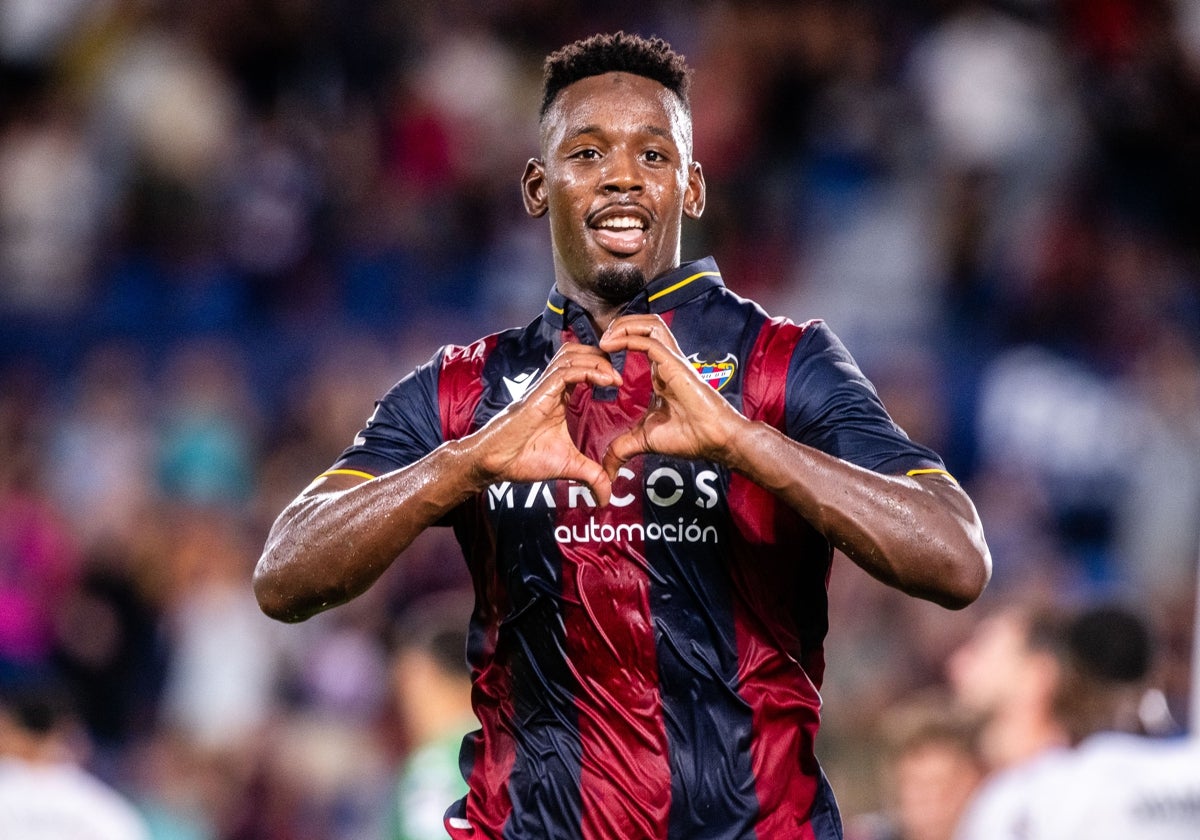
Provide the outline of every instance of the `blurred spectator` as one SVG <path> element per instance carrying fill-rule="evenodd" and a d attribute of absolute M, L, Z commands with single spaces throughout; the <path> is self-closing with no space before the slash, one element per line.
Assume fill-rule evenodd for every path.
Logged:
<path fill-rule="evenodd" d="M 49 496 L 36 478 L 39 452 L 34 432 L 42 423 L 38 389 L 30 378 L 9 372 L 0 387 L 0 499 L 0 678 L 45 665 L 53 649 L 55 619 L 58 606 L 79 576 L 77 536 L 56 500 Z"/>
<path fill-rule="evenodd" d="M 183 516 L 177 523 L 173 554 L 163 558 L 175 572 L 164 617 L 164 629 L 169 635 L 171 653 L 164 687 L 163 718 L 194 744 L 214 752 L 236 751 L 265 728 L 274 709 L 272 703 L 282 659 L 273 628 L 254 608 L 253 601 L 243 597 L 250 580 L 246 540 L 237 527 L 221 514 Z"/>
<path fill-rule="evenodd" d="M 1057 698 L 1057 712 L 1069 731 L 1072 746 L 1028 768 L 1029 775 L 1020 820 L 1007 829 L 995 826 L 987 833 L 968 836 L 1054 840 L 1069 837 L 1181 840 L 1197 836 L 1200 824 L 1200 741 L 1168 739 L 1147 734 L 1142 711 L 1155 645 L 1151 629 L 1137 613 L 1117 604 L 1103 604 L 1081 610 L 1066 625 L 1061 644 L 1062 679 Z"/>
<path fill-rule="evenodd" d="M 1151 597 L 1175 598 L 1192 591 L 1200 539 L 1200 347 L 1196 334 L 1177 325 L 1160 324 L 1158 330 L 1146 336 L 1143 345 L 1132 359 L 1124 382 L 1142 407 L 1140 432 L 1135 458 L 1140 467 L 1127 475 L 1127 490 L 1115 505 L 1114 549 L 1122 579 Z M 1172 476 L 1169 482 L 1160 481 L 1163 474 Z"/>
<path fill-rule="evenodd" d="M 114 343 L 98 346 L 85 357 L 66 388 L 62 406 L 55 406 L 54 446 L 47 450 L 42 467 L 46 472 L 45 480 L 85 548 L 111 539 L 124 542 L 141 526 L 139 520 L 155 497 L 154 460 L 156 438 L 146 406 L 150 403 L 150 389 L 140 349 L 130 344 Z"/>
<path fill-rule="evenodd" d="M 40 319 L 76 313 L 88 303 L 102 219 L 102 186 L 98 166 L 78 119 L 63 102 L 51 98 L 0 128 L 0 258 L 0 310 Z"/>
<path fill-rule="evenodd" d="M 983 719 L 980 741 L 982 759 L 990 771 L 1002 770 L 1030 759 L 1048 749 L 1068 744 L 1067 730 L 1058 718 L 1055 703 L 1060 684 L 1059 650 L 1061 643 L 1061 620 L 1047 608 L 1013 601 L 1002 605 L 981 621 L 968 639 L 953 654 L 947 664 L 947 676 L 957 701 Z"/>
<path fill-rule="evenodd" d="M 1057 707 L 1063 681 L 1061 658 L 1064 630 L 1062 617 L 1033 603 L 1014 603 L 1002 606 L 989 615 L 948 661 L 948 679 L 959 701 L 982 716 L 981 755 L 989 775 L 971 799 L 956 834 L 957 840 L 984 840 L 988 838 L 1016 840 L 1020 839 L 1029 799 L 1041 766 L 1053 761 L 1058 752 L 1069 744 L 1069 733 Z"/>
<path fill-rule="evenodd" d="M 150 840 L 144 821 L 128 801 L 81 766 L 64 697 L 47 682 L 18 684 L 6 683 L 0 703 L 0 829 L 5 837 L 50 840 Z"/>
<path fill-rule="evenodd" d="M 1019 471 L 1023 482 L 1043 491 L 1054 528 L 1072 564 L 1068 569 L 1076 585 L 1113 574 L 1112 539 L 1116 503 L 1125 491 L 1128 471 L 1142 434 L 1136 405 L 1125 399 L 1117 384 L 1075 361 L 1037 345 L 1028 345 L 999 352 L 982 372 L 977 420 L 981 466 L 986 470 Z M 1037 574 L 1036 569 L 1025 569 L 1026 574 Z"/>
<path fill-rule="evenodd" d="M 198 505 L 236 506 L 246 501 L 252 493 L 258 430 L 257 408 L 250 394 L 242 356 L 231 347 L 221 342 L 204 341 L 181 345 L 169 358 L 161 378 L 165 396 L 160 402 L 162 427 L 157 468 L 159 483 L 166 497 Z"/>
<path fill-rule="evenodd" d="M 470 593 L 450 593 L 425 597 L 406 610 L 396 627 L 392 680 L 401 723 L 410 745 L 401 767 L 387 823 L 389 840 L 420 840 L 444 835 L 443 816 L 451 804 L 467 794 L 467 786 L 459 760 L 463 736 L 478 727 L 470 702 L 471 683 L 466 661 L 466 631 L 471 605 Z"/>
<path fill-rule="evenodd" d="M 884 782 L 889 807 L 882 813 L 861 818 L 847 824 L 846 840 L 950 840 L 965 805 L 984 776 L 984 767 L 978 749 L 976 720 L 949 697 L 938 693 L 919 696 L 892 710 L 881 721 L 885 759 Z"/>

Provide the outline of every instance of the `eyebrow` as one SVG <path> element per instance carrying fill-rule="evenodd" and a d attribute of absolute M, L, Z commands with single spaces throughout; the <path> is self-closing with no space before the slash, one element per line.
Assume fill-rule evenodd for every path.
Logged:
<path fill-rule="evenodd" d="M 572 131 L 563 136 L 563 141 L 570 141 L 582 136 L 590 134 L 605 134 L 604 130 L 599 124 L 588 124 Z M 639 127 L 640 131 L 674 142 L 674 138 L 670 130 L 654 125 L 646 124 Z"/>

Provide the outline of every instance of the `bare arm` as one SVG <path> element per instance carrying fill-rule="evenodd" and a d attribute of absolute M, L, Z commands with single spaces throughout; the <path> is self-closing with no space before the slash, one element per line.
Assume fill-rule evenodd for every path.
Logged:
<path fill-rule="evenodd" d="M 273 525 L 254 573 L 254 591 L 263 612 L 282 621 L 299 621 L 356 597 L 370 587 L 422 531 L 496 480 L 523 481 L 569 478 L 589 484 L 602 504 L 608 501 L 612 483 L 599 464 L 581 454 L 568 437 L 564 407 L 575 385 L 619 386 L 620 378 L 601 351 L 585 345 L 571 344 L 563 346 L 533 389 L 470 436 L 444 444 L 410 466 L 370 479 L 339 473 L 318 479 L 285 508 Z"/>
<path fill-rule="evenodd" d="M 796 443 L 769 425 L 743 420 L 749 427 L 733 436 L 725 463 L 782 498 L 839 549 L 875 578 L 907 593 L 958 609 L 979 598 L 990 576 L 990 557 L 974 505 L 957 483 L 943 474 L 908 476 L 881 475 Z"/>
<path fill-rule="evenodd" d="M 632 456 L 649 451 L 716 461 L 736 470 L 783 499 L 838 548 L 874 577 L 907 593 L 953 608 L 965 607 L 980 595 L 990 576 L 991 561 L 976 510 L 966 493 L 945 475 L 889 476 L 866 470 L 796 442 L 769 425 L 748 420 L 694 374 L 665 324 L 655 316 L 629 316 L 616 320 L 600 344 L 604 350 L 626 349 L 646 353 L 652 364 L 656 399 L 641 422 L 612 442 L 604 464 L 610 475 Z"/>

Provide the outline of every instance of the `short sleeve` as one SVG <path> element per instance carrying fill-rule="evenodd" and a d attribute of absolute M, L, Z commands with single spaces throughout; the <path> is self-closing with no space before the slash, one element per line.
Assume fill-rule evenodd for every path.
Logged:
<path fill-rule="evenodd" d="M 827 325 L 819 321 L 810 324 L 796 345 L 788 368 L 786 396 L 786 432 L 795 440 L 867 469 L 882 473 L 896 474 L 922 469 L 943 470 L 944 466 L 940 457 L 930 449 L 912 441 L 887 413 L 872 384 L 860 370 L 847 349 Z"/>
<path fill-rule="evenodd" d="M 438 396 L 438 380 L 444 348 L 428 362 L 417 368 L 392 387 L 385 396 L 376 403 L 374 411 L 352 443 L 341 455 L 331 469 L 351 469 L 378 475 L 409 465 L 433 451 L 443 442 Z"/>

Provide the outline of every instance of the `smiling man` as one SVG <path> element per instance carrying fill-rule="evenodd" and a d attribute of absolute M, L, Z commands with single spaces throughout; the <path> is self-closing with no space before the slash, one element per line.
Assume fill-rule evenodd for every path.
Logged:
<path fill-rule="evenodd" d="M 479 729 L 465 737 L 461 762 L 470 793 L 446 812 L 446 830 L 455 838 L 840 838 L 836 805 L 815 756 L 827 615 L 826 589 L 835 547 L 886 584 L 955 609 L 978 598 L 990 574 L 990 559 L 974 507 L 936 455 L 896 427 L 847 352 L 824 324 L 774 318 L 728 290 L 714 259 L 680 264 L 681 222 L 704 212 L 705 178 L 692 153 L 688 68 L 664 41 L 621 34 L 598 36 L 567 46 L 546 59 L 539 157 L 528 162 L 521 184 L 526 211 L 549 220 L 555 281 L 544 310 L 528 327 L 496 333 L 466 347 L 448 346 L 386 393 L 353 444 L 279 515 L 256 570 L 255 591 L 264 612 L 283 621 L 299 621 L 366 591 L 425 527 L 453 525 L 477 590 L 467 649 Z"/>

